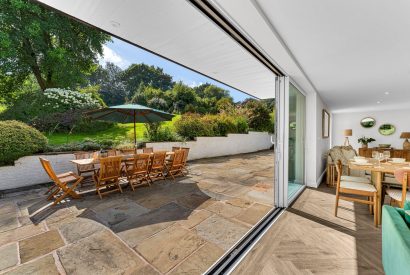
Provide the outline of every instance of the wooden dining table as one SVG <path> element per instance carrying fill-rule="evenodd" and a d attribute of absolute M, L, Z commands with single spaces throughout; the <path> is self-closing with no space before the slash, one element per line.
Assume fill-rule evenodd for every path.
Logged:
<path fill-rule="evenodd" d="M 362 164 L 357 163 L 353 160 L 349 160 L 349 169 L 352 170 L 368 171 L 371 172 L 371 179 L 377 190 L 377 201 L 378 205 L 377 209 L 378 209 L 377 213 L 378 223 L 381 224 L 382 203 L 383 199 L 382 196 L 383 178 L 385 173 L 389 173 L 393 174 L 398 169 L 408 167 L 406 168 L 410 168 L 410 163 L 408 162 L 398 163 L 394 163 L 390 161 L 382 162 L 379 164 L 377 160 L 369 158 L 367 158 L 368 163 Z"/>
<path fill-rule="evenodd" d="M 86 165 L 97 164 L 99 163 L 99 159 L 97 158 L 88 158 L 84 159 L 77 159 L 71 160 L 69 161 L 77 165 Z M 134 157 L 134 155 L 122 155 L 123 159 L 121 160 L 124 162 L 132 160 Z M 166 152 L 166 157 L 174 155 L 174 152 L 170 151 L 168 152 Z M 151 158 L 154 154 L 155 153 L 151 153 Z"/>

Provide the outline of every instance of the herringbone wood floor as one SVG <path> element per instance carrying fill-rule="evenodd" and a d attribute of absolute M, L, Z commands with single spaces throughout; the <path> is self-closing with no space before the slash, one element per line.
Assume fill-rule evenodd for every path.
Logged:
<path fill-rule="evenodd" d="M 293 205 L 284 213 L 240 264 L 233 273 L 238 274 L 358 274 L 383 274 L 381 259 L 381 229 L 373 227 L 373 219 L 368 210 L 367 206 L 341 200 L 338 217 L 333 217 L 333 212 L 335 200 L 334 189 L 326 187 L 321 187 L 317 189 L 306 189 Z"/>

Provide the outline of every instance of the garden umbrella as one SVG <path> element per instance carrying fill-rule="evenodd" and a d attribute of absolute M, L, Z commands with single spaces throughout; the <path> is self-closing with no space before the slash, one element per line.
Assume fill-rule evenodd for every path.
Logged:
<path fill-rule="evenodd" d="M 155 109 L 145 106 L 137 104 L 127 104 L 125 105 L 112 106 L 88 112 L 86 114 L 93 119 L 109 121 L 123 123 L 134 123 L 134 142 L 135 146 L 137 145 L 136 136 L 136 123 L 149 123 L 165 121 L 170 121 L 175 115 L 159 110 Z"/>

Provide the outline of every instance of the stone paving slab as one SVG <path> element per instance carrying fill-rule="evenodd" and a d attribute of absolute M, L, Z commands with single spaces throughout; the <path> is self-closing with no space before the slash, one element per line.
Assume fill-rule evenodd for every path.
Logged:
<path fill-rule="evenodd" d="M 102 221 L 106 226 L 111 227 L 114 225 L 124 221 L 132 217 L 138 216 L 148 212 L 150 210 L 126 198 L 116 200 L 107 202 L 107 203 L 98 205 L 98 208 L 92 210 L 96 213 L 96 217 Z"/>
<path fill-rule="evenodd" d="M 139 242 L 170 226 L 175 222 L 186 219 L 192 211 L 185 208 L 175 203 L 171 203 L 140 216 L 134 217 L 113 226 L 112 230 L 118 234 L 126 243 L 132 247 L 135 247 Z"/>
<path fill-rule="evenodd" d="M 1 247 L 0 248 L 0 271 L 9 268 L 18 264 L 18 253 L 17 243 L 12 243 Z"/>
<path fill-rule="evenodd" d="M 77 218 L 66 222 L 62 224 L 59 228 L 60 232 L 68 243 L 72 243 L 89 236 L 93 234 L 104 230 L 106 228 L 98 222 L 88 218 Z"/>
<path fill-rule="evenodd" d="M 23 226 L 15 229 L 0 233 L 0 246 L 11 242 L 15 242 L 22 239 L 38 234 L 39 234 L 45 231 L 43 225 L 26 225 L 28 226 Z"/>
<path fill-rule="evenodd" d="M 110 232 L 106 230 L 101 232 L 94 234 L 75 243 L 59 249 L 57 253 L 64 268 L 67 274 L 134 274 L 138 274 L 138 270 L 142 268 L 146 268 L 142 259 L 137 256 L 134 252 L 127 247 Z"/>
<path fill-rule="evenodd" d="M 4 274 L 11 275 L 56 275 L 60 274 L 58 271 L 57 267 L 56 267 L 54 258 L 51 254 L 46 256 L 35 260 L 35 261 L 25 264 L 19 266 Z"/>
<path fill-rule="evenodd" d="M 214 215 L 201 223 L 194 228 L 199 236 L 208 241 L 217 245 L 224 250 L 228 250 L 232 245 L 248 232 L 249 228 L 241 224 L 229 220 L 217 215 Z"/>
<path fill-rule="evenodd" d="M 255 203 L 254 205 L 242 212 L 239 216 L 235 217 L 235 219 L 242 221 L 251 225 L 255 224 L 262 219 L 262 217 L 268 213 L 273 208 L 268 206 Z"/>
<path fill-rule="evenodd" d="M 195 234 L 188 230 L 177 225 L 174 225 L 162 231 L 152 237 L 141 242 L 136 248 L 139 253 L 159 270 L 164 273 L 168 272 L 169 270 L 182 261 L 189 255 L 203 245 L 205 241 Z"/>
<path fill-rule="evenodd" d="M 207 207 L 206 210 L 210 211 L 221 216 L 228 217 L 226 218 L 231 218 L 236 216 L 240 214 L 243 210 L 243 208 L 224 203 L 224 202 L 219 201 Z"/>
<path fill-rule="evenodd" d="M 190 229 L 194 227 L 198 224 L 200 223 L 211 216 L 212 216 L 212 212 L 205 210 L 196 210 L 193 212 L 184 220 L 179 221 L 178 224 L 186 228 Z"/>
<path fill-rule="evenodd" d="M 213 244 L 208 242 L 198 250 L 188 257 L 187 259 L 174 269 L 172 270 L 170 274 L 181 275 L 198 275 L 202 274 L 224 254 L 224 250 Z"/>
<path fill-rule="evenodd" d="M 23 240 L 19 242 L 19 251 L 22 264 L 23 263 L 38 257 L 46 254 L 60 247 L 64 246 L 64 242 L 61 237 L 57 230 L 52 230 Z"/>

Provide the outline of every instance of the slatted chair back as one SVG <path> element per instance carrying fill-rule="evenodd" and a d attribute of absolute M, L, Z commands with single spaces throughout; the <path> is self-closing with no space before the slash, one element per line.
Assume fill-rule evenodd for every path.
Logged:
<path fill-rule="evenodd" d="M 185 167 L 187 162 L 189 152 L 190 150 L 190 148 L 186 147 L 181 147 L 181 151 L 182 150 L 184 151 L 184 155 L 183 164 Z"/>
<path fill-rule="evenodd" d="M 136 154 L 136 150 L 135 148 L 132 148 L 128 149 L 121 149 L 120 151 L 122 155 L 132 155 Z"/>
<path fill-rule="evenodd" d="M 100 182 L 112 180 L 117 180 L 120 176 L 121 178 L 121 165 L 122 157 L 120 156 L 110 156 L 112 157 L 100 158 L 100 167 L 98 177 L 98 179 Z"/>
<path fill-rule="evenodd" d="M 133 172 L 138 174 L 147 173 L 148 173 L 149 169 L 151 154 L 143 154 L 145 153 L 141 154 L 135 155 L 134 164 L 134 170 Z"/>
<path fill-rule="evenodd" d="M 142 149 L 143 151 L 143 153 L 153 153 L 154 152 L 153 147 L 146 147 Z"/>
<path fill-rule="evenodd" d="M 108 157 L 117 156 L 117 150 L 113 149 L 107 151 L 107 155 Z"/>
<path fill-rule="evenodd" d="M 410 169 L 402 168 L 401 169 L 397 169 L 394 174 L 395 177 L 398 182 L 401 183 L 402 190 L 401 193 L 401 199 L 399 202 L 400 207 L 403 208 L 405 203 L 408 198 L 409 187 L 410 175 Z"/>
<path fill-rule="evenodd" d="M 184 159 L 185 151 L 183 150 L 177 150 L 175 152 L 171 166 L 171 171 L 174 167 L 174 169 L 178 168 L 182 168 Z"/>
<path fill-rule="evenodd" d="M 160 152 L 155 152 L 152 157 L 151 171 L 152 170 L 154 170 L 163 169 L 165 164 L 166 152 L 164 151 L 158 151 Z"/>
<path fill-rule="evenodd" d="M 172 148 L 172 152 L 174 152 L 181 149 L 181 147 L 177 147 L 173 146 Z"/>

